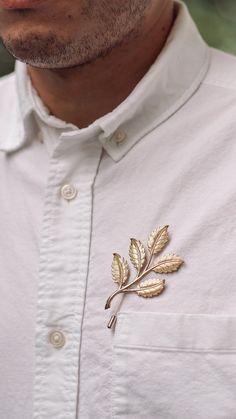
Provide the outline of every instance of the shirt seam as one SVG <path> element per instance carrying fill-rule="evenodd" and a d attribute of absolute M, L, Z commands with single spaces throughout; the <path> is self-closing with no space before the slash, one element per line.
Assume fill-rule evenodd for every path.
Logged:
<path fill-rule="evenodd" d="M 191 348 L 181 347 L 177 346 L 172 348 L 164 346 L 147 345 L 131 344 L 121 345 L 123 344 L 114 344 L 114 349 L 124 349 L 133 350 L 131 349 L 143 350 L 171 352 L 180 352 L 209 353 L 218 353 L 222 354 L 225 353 L 229 353 L 233 354 L 236 353 L 236 348 L 232 349 L 210 348 L 205 348 L 201 347 L 197 348 Z"/>

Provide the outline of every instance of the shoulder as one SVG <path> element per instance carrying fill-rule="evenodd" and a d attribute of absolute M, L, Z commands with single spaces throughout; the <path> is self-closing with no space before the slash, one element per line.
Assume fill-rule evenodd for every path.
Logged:
<path fill-rule="evenodd" d="M 203 84 L 222 89 L 224 89 L 236 94 L 236 56 L 229 54 L 213 48 L 210 48 L 211 54 L 211 58 L 210 63 L 209 70 L 203 82 Z"/>
<path fill-rule="evenodd" d="M 10 73 L 12 74 L 0 78 L 0 112 L 1 116 L 0 121 L 0 151 L 12 151 L 17 149 L 19 143 L 22 130 L 22 121 L 20 111 L 20 106 L 19 102 L 17 86 L 16 77 L 15 73 Z"/>
<path fill-rule="evenodd" d="M 6 108 L 7 104 L 11 104 L 12 106 L 12 100 L 15 99 L 16 93 L 17 95 L 16 88 L 16 79 L 15 74 L 14 72 L 6 76 L 1 77 L 0 80 L 0 105 L 1 109 L 2 107 Z"/>
<path fill-rule="evenodd" d="M 0 89 L 3 90 L 15 85 L 15 72 L 13 72 L 5 76 L 1 77 L 0 78 Z"/>

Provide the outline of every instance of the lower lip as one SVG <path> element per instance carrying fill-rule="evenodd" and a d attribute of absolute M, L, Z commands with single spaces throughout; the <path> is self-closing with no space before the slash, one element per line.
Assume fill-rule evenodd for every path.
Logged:
<path fill-rule="evenodd" d="M 0 5 L 5 9 L 11 10 L 18 9 L 24 9 L 31 8 L 38 5 L 40 3 L 45 0 L 0 0 Z"/>

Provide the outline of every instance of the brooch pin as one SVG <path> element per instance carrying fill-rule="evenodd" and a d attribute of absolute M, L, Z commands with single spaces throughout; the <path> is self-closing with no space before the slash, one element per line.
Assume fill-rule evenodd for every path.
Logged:
<path fill-rule="evenodd" d="M 130 282 L 128 282 L 130 275 L 130 269 L 127 261 L 117 253 L 113 253 L 112 270 L 112 277 L 114 282 L 118 285 L 118 289 L 107 299 L 105 309 L 110 308 L 112 300 L 119 294 L 134 293 L 141 297 L 150 298 L 160 295 L 164 291 L 166 282 L 165 279 L 150 279 L 142 280 L 151 272 L 162 274 L 166 274 L 174 272 L 178 270 L 184 262 L 181 257 L 174 254 L 169 254 L 155 260 L 151 266 L 151 264 L 155 256 L 161 252 L 169 240 L 168 230 L 169 226 L 167 225 L 163 227 L 156 229 L 150 234 L 147 245 L 148 249 L 148 253 L 141 242 L 142 241 L 131 238 L 129 253 L 130 260 L 137 272 L 136 277 Z M 113 315 L 108 324 L 108 328 L 111 328 L 116 320 L 116 316 Z"/>

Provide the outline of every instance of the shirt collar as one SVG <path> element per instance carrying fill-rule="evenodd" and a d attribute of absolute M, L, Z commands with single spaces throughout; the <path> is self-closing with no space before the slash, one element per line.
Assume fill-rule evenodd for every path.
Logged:
<path fill-rule="evenodd" d="M 199 86 L 207 71 L 209 64 L 209 48 L 202 39 L 185 5 L 177 1 L 178 14 L 173 27 L 162 51 L 150 69 L 126 100 L 121 103 L 114 111 L 95 121 L 93 125 L 100 128 L 99 140 L 106 151 L 114 161 L 118 161 L 127 154 L 132 147 L 142 138 L 172 115 L 192 96 Z M 16 77 L 20 116 L 14 113 L 13 125 L 17 123 L 11 134 L 11 139 L 7 138 L 1 142 L 0 149 L 7 152 L 15 151 L 27 143 L 32 132 L 32 125 L 31 120 L 34 109 L 29 94 L 29 79 L 26 73 L 26 65 L 18 62 L 16 66 Z M 92 128 L 88 127 L 79 132 L 85 131 Z M 72 136 L 76 135 L 76 130 L 73 130 Z M 18 129 L 18 135 L 15 134 Z"/>

